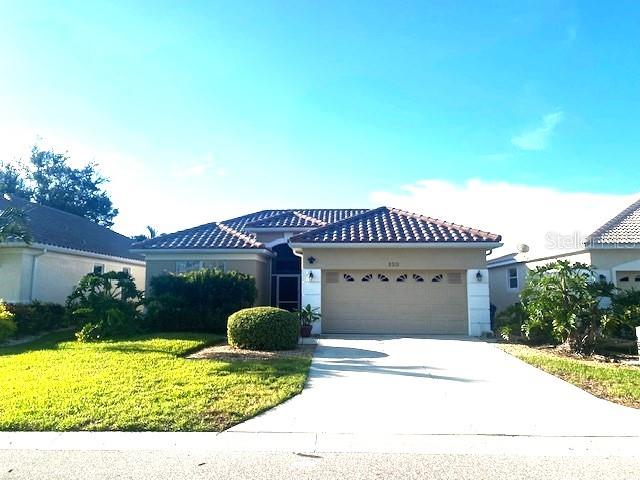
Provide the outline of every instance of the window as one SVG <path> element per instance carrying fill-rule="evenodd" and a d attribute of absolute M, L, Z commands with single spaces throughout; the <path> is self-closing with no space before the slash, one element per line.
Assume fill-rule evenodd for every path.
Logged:
<path fill-rule="evenodd" d="M 205 268 L 208 269 L 212 269 L 216 268 L 221 270 L 226 271 L 226 265 L 224 261 L 214 260 L 207 260 L 203 261 L 199 260 L 187 260 L 185 261 L 176 261 L 176 265 L 175 272 L 179 274 L 185 273 L 198 270 Z"/>
<path fill-rule="evenodd" d="M 326 283 L 338 283 L 338 273 L 336 272 L 327 272 L 325 276 Z"/>
<path fill-rule="evenodd" d="M 424 278 L 421 275 L 417 274 L 413 274 L 413 279 L 417 282 L 424 282 Z"/>
<path fill-rule="evenodd" d="M 97 275 L 100 275 L 104 273 L 104 268 L 105 268 L 104 264 L 94 264 L 93 269 L 93 273 Z"/>
<path fill-rule="evenodd" d="M 622 282 L 629 282 L 629 276 L 624 276 L 626 277 L 621 277 L 619 281 Z"/>
<path fill-rule="evenodd" d="M 462 274 L 459 272 L 452 272 L 447 274 L 447 280 L 449 284 L 454 284 L 459 285 L 463 283 L 462 280 Z"/>
<path fill-rule="evenodd" d="M 442 281 L 444 277 L 444 275 L 440 273 L 441 274 L 437 274 L 432 278 L 431 282 L 434 283 L 438 283 Z"/>
<path fill-rule="evenodd" d="M 636 282 L 640 282 L 640 275 L 639 275 L 635 277 L 634 281 Z"/>
<path fill-rule="evenodd" d="M 378 274 L 377 276 L 379 280 L 379 281 L 384 282 L 388 282 L 389 280 L 389 279 L 386 275 L 382 274 Z"/>
<path fill-rule="evenodd" d="M 130 275 L 131 273 L 131 268 L 129 267 L 123 267 L 122 272 Z"/>
<path fill-rule="evenodd" d="M 509 289 L 518 289 L 518 275 L 517 268 L 509 268 L 507 272 L 508 278 L 508 285 Z"/>
<path fill-rule="evenodd" d="M 401 274 L 401 275 L 397 277 L 396 282 L 404 282 L 406 281 L 408 277 L 407 274 Z"/>
<path fill-rule="evenodd" d="M 368 282 L 372 280 L 373 278 L 373 274 L 369 273 L 365 275 L 364 275 L 361 280 L 363 282 Z"/>
<path fill-rule="evenodd" d="M 343 277 L 346 282 L 354 282 L 355 280 L 353 276 L 345 273 L 344 275 L 343 273 Z"/>

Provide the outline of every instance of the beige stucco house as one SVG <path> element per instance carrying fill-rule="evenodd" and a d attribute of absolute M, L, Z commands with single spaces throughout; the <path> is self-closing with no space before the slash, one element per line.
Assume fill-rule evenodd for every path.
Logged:
<path fill-rule="evenodd" d="M 573 263 L 577 262 L 592 265 L 599 276 L 614 283 L 618 288 L 640 290 L 640 199 L 606 223 L 586 238 L 583 249 L 546 257 L 531 257 L 526 253 L 514 253 L 493 259 L 488 262 L 491 296 L 491 302 L 499 311 L 519 301 L 519 296 L 529 272 L 539 266 L 558 260 L 567 260 Z"/>
<path fill-rule="evenodd" d="M 131 239 L 121 235 L 84 218 L 52 208 L 35 204 L 16 197 L 0 194 L 0 211 L 10 207 L 25 210 L 33 240 L 30 246 L 20 241 L 11 241 L 0 243 L 0 298 L 13 303 L 25 303 L 37 300 L 43 302 L 63 303 L 82 277 L 88 273 L 101 271 L 129 271 L 134 277 L 139 288 L 143 288 L 145 280 L 145 265 L 141 256 L 130 253 Z"/>
<path fill-rule="evenodd" d="M 373 209 L 330 209 L 266 210 L 220 222 L 215 222 L 148 240 L 135 245 L 133 251 L 144 256 L 147 268 L 147 282 L 156 275 L 183 272 L 204 267 L 216 267 L 254 275 L 258 290 L 258 304 L 293 309 L 309 304 L 322 312 L 322 320 L 314 325 L 314 333 L 451 334 L 479 335 L 490 330 L 488 270 L 486 263 L 486 252 L 501 245 L 499 235 L 387 207 Z"/>

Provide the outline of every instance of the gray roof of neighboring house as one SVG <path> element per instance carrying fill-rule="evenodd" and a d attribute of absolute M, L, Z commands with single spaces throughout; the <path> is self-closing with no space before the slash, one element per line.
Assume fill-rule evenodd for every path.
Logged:
<path fill-rule="evenodd" d="M 517 252 L 513 252 L 508 254 L 493 258 L 488 260 L 487 263 L 488 268 L 521 262 L 516 258 L 519 253 Z"/>
<path fill-rule="evenodd" d="M 640 244 L 640 199 L 632 204 L 587 237 L 585 244 L 588 246 L 593 245 L 635 244 Z"/>
<path fill-rule="evenodd" d="M 25 212 L 34 243 L 71 249 L 98 254 L 129 259 L 142 260 L 142 256 L 129 252 L 132 244 L 131 239 L 82 217 L 50 207 L 36 204 L 12 195 L 0 194 L 0 210 L 11 208 L 21 209 Z"/>
<path fill-rule="evenodd" d="M 500 242 L 501 237 L 491 233 L 463 226 L 393 208 L 380 207 L 340 221 L 293 236 L 290 240 L 293 243 L 342 244 L 347 243 L 492 243 Z"/>
<path fill-rule="evenodd" d="M 361 209 L 305 209 L 265 210 L 219 222 L 215 222 L 164 235 L 135 244 L 133 248 L 141 250 L 194 249 L 265 249 L 266 245 L 256 240 L 255 231 L 261 229 L 269 230 L 273 229 L 304 228 L 308 230 L 291 238 L 292 241 L 303 243 L 493 243 L 501 241 L 501 236 L 396 209 L 381 207 L 373 210 Z"/>

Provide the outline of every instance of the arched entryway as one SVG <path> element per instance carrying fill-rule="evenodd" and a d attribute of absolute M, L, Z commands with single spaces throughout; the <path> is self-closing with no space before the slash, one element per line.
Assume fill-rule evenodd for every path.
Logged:
<path fill-rule="evenodd" d="M 272 247 L 272 250 L 275 254 L 271 261 L 271 305 L 291 311 L 299 308 L 300 304 L 301 286 L 301 259 L 293 253 L 292 249 L 285 243 Z"/>

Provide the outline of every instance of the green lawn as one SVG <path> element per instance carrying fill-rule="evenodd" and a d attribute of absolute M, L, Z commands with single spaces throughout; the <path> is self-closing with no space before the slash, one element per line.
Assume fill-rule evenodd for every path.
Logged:
<path fill-rule="evenodd" d="M 567 357 L 546 349 L 539 349 L 521 345 L 504 344 L 500 347 L 507 352 L 528 363 L 565 380 L 599 397 L 621 404 L 640 409 L 640 367 L 600 362 L 594 360 L 578 359 Z"/>
<path fill-rule="evenodd" d="M 310 363 L 307 357 L 254 361 L 218 361 L 185 359 L 182 355 L 200 347 L 220 341 L 222 337 L 205 334 L 159 334 L 142 336 L 126 341 L 81 344 L 70 339 L 68 334 L 55 334 L 25 345 L 0 348 L 0 430 L 89 430 L 220 431 L 271 407 L 302 391 Z"/>

